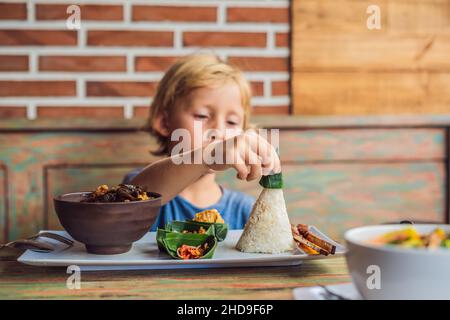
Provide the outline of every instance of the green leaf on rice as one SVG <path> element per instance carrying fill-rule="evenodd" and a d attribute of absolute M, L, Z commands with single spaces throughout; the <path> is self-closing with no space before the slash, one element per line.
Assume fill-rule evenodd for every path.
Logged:
<path fill-rule="evenodd" d="M 284 185 L 282 177 L 282 172 L 275 174 L 272 175 L 262 176 L 259 182 L 260 185 L 265 188 L 274 189 L 282 189 Z"/>

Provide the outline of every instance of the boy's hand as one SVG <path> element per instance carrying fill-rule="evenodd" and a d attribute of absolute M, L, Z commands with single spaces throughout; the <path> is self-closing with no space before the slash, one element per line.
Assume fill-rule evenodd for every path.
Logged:
<path fill-rule="evenodd" d="M 250 181 L 258 178 L 262 175 L 267 175 L 281 172 L 281 166 L 279 157 L 274 147 L 265 139 L 253 131 L 249 131 L 225 140 L 215 141 L 209 144 L 203 148 L 203 159 L 206 166 L 215 171 L 222 171 L 232 167 L 238 172 L 237 177 L 242 180 Z"/>

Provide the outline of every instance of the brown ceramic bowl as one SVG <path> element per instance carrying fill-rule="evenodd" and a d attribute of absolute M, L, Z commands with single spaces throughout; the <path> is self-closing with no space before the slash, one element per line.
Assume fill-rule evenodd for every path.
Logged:
<path fill-rule="evenodd" d="M 85 245 L 88 252 L 95 254 L 115 254 L 124 253 L 130 250 L 133 243 L 143 237 L 150 229 L 157 217 L 161 203 L 161 195 L 156 193 L 147 192 L 148 196 L 157 198 L 148 200 L 129 202 L 103 203 L 97 203 L 81 202 L 83 195 L 89 192 L 78 192 L 60 195 L 54 198 L 54 204 L 57 215 L 61 224 L 71 237 Z"/>

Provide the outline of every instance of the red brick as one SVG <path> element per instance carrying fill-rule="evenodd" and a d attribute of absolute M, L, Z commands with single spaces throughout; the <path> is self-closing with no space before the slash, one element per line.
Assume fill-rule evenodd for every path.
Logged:
<path fill-rule="evenodd" d="M 153 82 L 136 82 L 138 81 L 130 82 L 108 81 L 103 82 L 97 81 L 91 81 L 87 83 L 87 96 L 110 96 L 115 97 L 120 96 L 120 97 L 124 96 L 147 97 L 153 96 L 157 83 Z"/>
<path fill-rule="evenodd" d="M 289 8 L 266 8 L 244 7 L 231 7 L 227 9 L 227 22 L 253 22 L 276 23 L 289 23 Z"/>
<path fill-rule="evenodd" d="M 179 57 L 173 56 L 139 56 L 135 58 L 135 71 L 164 71 L 168 69 Z"/>
<path fill-rule="evenodd" d="M 26 107 L 22 106 L 17 107 L 7 106 L 0 106 L 0 119 L 11 118 L 26 118 L 27 114 Z"/>
<path fill-rule="evenodd" d="M 73 81 L 0 81 L 0 96 L 68 96 L 76 96 L 76 83 Z"/>
<path fill-rule="evenodd" d="M 79 5 L 81 13 L 81 20 L 118 21 L 123 20 L 123 7 L 120 5 Z M 70 4 L 36 4 L 36 20 L 65 20 L 71 15 L 67 13 L 67 9 Z"/>
<path fill-rule="evenodd" d="M 223 47 L 266 47 L 266 34 L 261 32 L 257 33 L 247 32 L 184 32 L 183 37 L 183 46 L 200 46 Z"/>
<path fill-rule="evenodd" d="M 264 86 L 263 82 L 255 81 L 250 83 L 251 85 L 252 95 L 255 96 L 263 96 L 264 94 Z"/>
<path fill-rule="evenodd" d="M 0 45 L 13 45 L 17 46 L 24 45 L 33 45 L 37 46 L 44 45 L 77 45 L 77 31 L 53 30 L 35 30 L 13 29 L 4 29 L 0 31 Z"/>
<path fill-rule="evenodd" d="M 133 6 L 132 17 L 133 21 L 163 21 L 186 22 L 215 22 L 217 19 L 217 7 L 205 7 L 183 6 L 157 6 L 137 5 Z"/>
<path fill-rule="evenodd" d="M 140 118 L 145 119 L 149 117 L 150 110 L 150 106 L 134 106 L 134 117 L 136 118 Z"/>
<path fill-rule="evenodd" d="M 288 106 L 282 105 L 284 106 L 254 106 L 252 112 L 253 115 L 273 115 L 271 114 L 285 115 L 289 114 L 289 106 Z"/>
<path fill-rule="evenodd" d="M 282 71 L 287 72 L 289 69 L 289 58 L 273 57 L 229 57 L 228 62 L 232 64 L 236 65 L 245 71 Z"/>
<path fill-rule="evenodd" d="M 92 106 L 37 106 L 37 114 L 38 118 L 103 118 L 123 118 L 123 111 L 124 111 L 122 106 L 112 107 L 104 106 L 106 107 Z"/>
<path fill-rule="evenodd" d="M 290 91 L 289 82 L 287 81 L 273 81 L 272 84 L 272 95 L 275 96 L 284 96 L 289 95 Z"/>
<path fill-rule="evenodd" d="M 0 3 L 0 20 L 26 20 L 27 18 L 27 12 L 26 3 Z"/>
<path fill-rule="evenodd" d="M 168 47 L 173 46 L 173 32 L 157 31 L 133 31 L 111 30 L 99 30 L 97 31 L 89 31 L 87 41 L 88 45 L 97 46 L 145 46 Z"/>
<path fill-rule="evenodd" d="M 126 71 L 126 57 L 122 56 L 41 56 L 39 59 L 39 71 L 74 71 L 85 72 L 94 71 L 99 72 Z"/>
<path fill-rule="evenodd" d="M 7 55 L 0 55 L 0 71 L 27 71 L 28 69 L 28 56 L 22 55 L 23 56 Z"/>
<path fill-rule="evenodd" d="M 289 33 L 276 33 L 275 38 L 276 47 L 289 47 L 290 45 Z"/>

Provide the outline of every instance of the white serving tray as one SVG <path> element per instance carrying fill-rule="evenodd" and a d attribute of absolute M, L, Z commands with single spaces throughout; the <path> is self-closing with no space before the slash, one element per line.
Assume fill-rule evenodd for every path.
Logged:
<path fill-rule="evenodd" d="M 289 252 L 278 254 L 244 253 L 237 250 L 235 246 L 243 230 L 230 230 L 225 240 L 218 243 L 213 259 L 183 260 L 173 259 L 165 253 L 160 253 L 155 240 L 156 232 L 150 232 L 138 241 L 134 243 L 132 248 L 128 253 L 112 255 L 98 255 L 87 253 L 84 244 L 75 241 L 74 245 L 68 248 L 63 244 L 59 244 L 56 250 L 48 253 L 36 252 L 29 249 L 19 257 L 18 261 L 25 264 L 36 266 L 66 267 L 72 265 L 79 266 L 81 270 L 87 271 L 108 270 L 132 270 L 155 269 L 202 268 L 250 267 L 275 266 L 285 266 L 300 265 L 303 260 L 320 259 L 342 256 L 346 250 L 343 246 L 333 241 L 311 225 L 310 231 L 333 243 L 337 246 L 335 255 L 326 257 L 321 255 L 308 255 L 298 249 Z M 49 231 L 61 235 L 73 239 L 64 231 Z"/>

